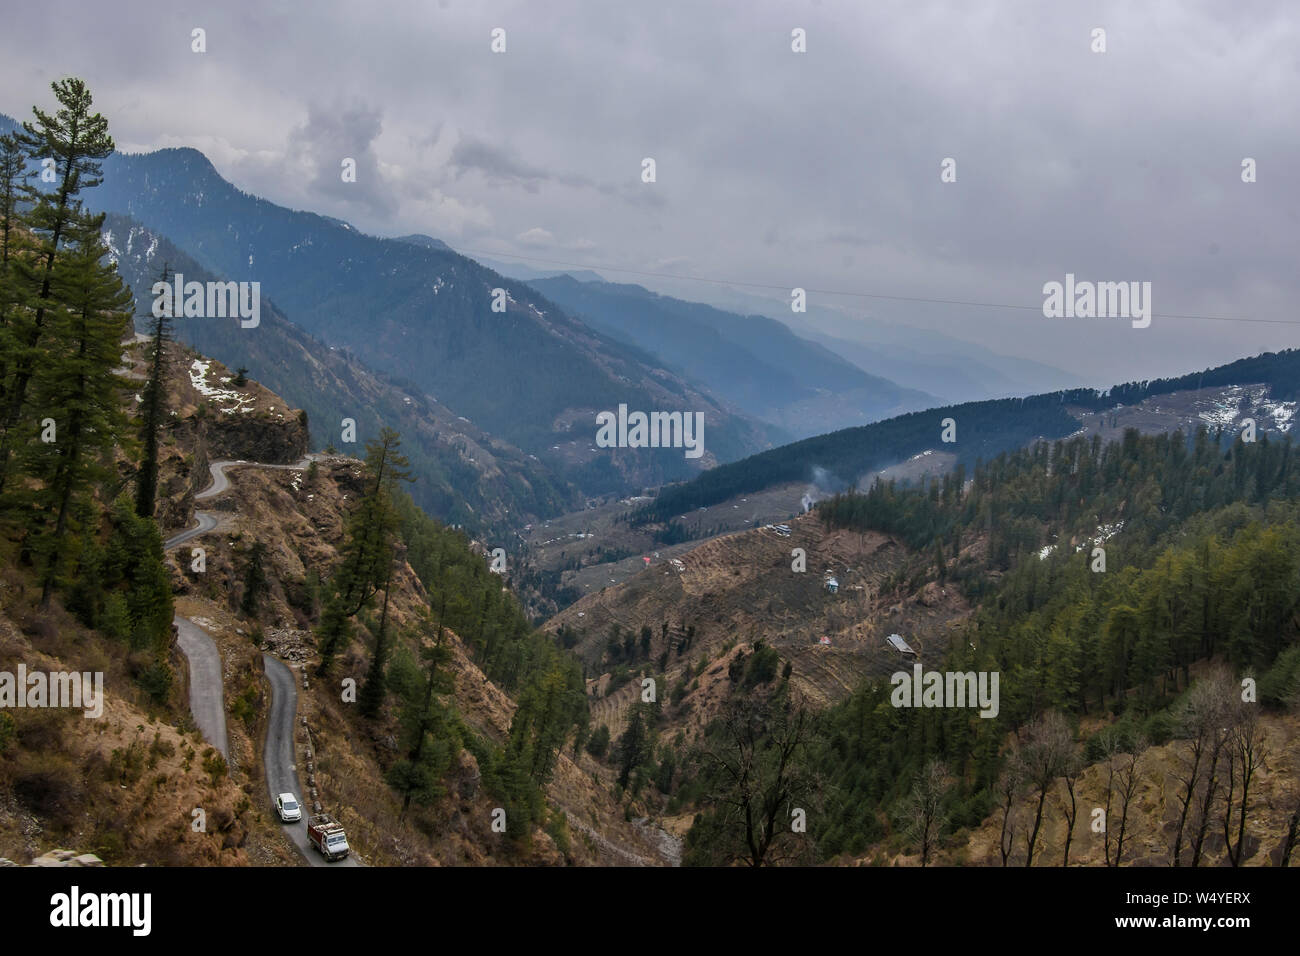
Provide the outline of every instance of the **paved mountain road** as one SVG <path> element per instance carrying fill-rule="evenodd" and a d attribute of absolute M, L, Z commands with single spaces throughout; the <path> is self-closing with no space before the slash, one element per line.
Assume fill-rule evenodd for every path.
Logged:
<path fill-rule="evenodd" d="M 307 836 L 306 810 L 311 804 L 309 796 L 302 790 L 295 764 L 295 723 L 297 696 L 294 674 L 281 660 L 264 653 L 264 668 L 271 686 L 271 703 L 264 754 L 264 762 L 269 796 L 273 809 L 276 796 L 282 792 L 292 792 L 304 806 L 303 820 L 284 825 L 286 834 L 303 855 L 308 865 L 352 867 L 361 865 L 354 854 L 332 864 L 311 846 Z M 190 619 L 177 615 L 173 620 L 178 629 L 178 642 L 189 663 L 191 712 L 204 737 L 226 757 L 228 753 L 221 656 L 213 639 Z M 212 461 L 209 468 L 212 480 L 209 486 L 194 496 L 196 501 L 213 498 L 230 489 L 226 471 L 230 467 L 243 466 L 277 470 L 305 470 L 312 461 L 324 456 L 308 455 L 296 464 L 279 465 L 229 460 Z M 173 535 L 165 541 L 164 548 L 169 550 L 217 527 L 221 517 L 218 513 L 196 510 L 197 526 Z"/>
<path fill-rule="evenodd" d="M 222 677 L 222 661 L 215 641 L 189 619 L 178 615 L 173 618 L 178 631 L 178 642 L 189 663 L 190 708 L 201 735 L 225 757 L 229 757 L 224 705 L 224 691 Z"/>
<path fill-rule="evenodd" d="M 188 662 L 190 709 L 202 736 L 225 757 L 229 756 L 224 704 L 224 688 L 220 653 L 213 639 L 190 619 L 176 614 L 173 621 L 178 633 L 178 643 Z M 217 527 L 219 516 L 210 512 L 196 511 L 197 526 L 169 537 L 164 543 L 164 550 L 170 550 Z M 213 462 L 210 469 L 213 480 L 209 487 L 195 495 L 196 500 L 212 497 L 229 487 L 223 468 L 232 462 Z"/>
<path fill-rule="evenodd" d="M 329 863 L 308 841 L 306 819 L 312 802 L 309 795 L 303 791 L 297 774 L 295 750 L 296 683 L 294 673 L 283 662 L 269 654 L 263 654 L 264 667 L 272 688 L 270 713 L 264 752 L 264 762 L 268 791 L 273 805 L 276 796 L 282 792 L 292 792 L 303 806 L 303 819 L 296 823 L 283 824 L 286 834 L 301 851 L 310 866 L 360 866 L 353 854 L 340 861 Z"/>
<path fill-rule="evenodd" d="M 217 516 L 209 512 L 195 512 L 199 523 L 197 527 L 183 531 L 167 539 L 164 544 L 165 550 L 169 550 L 199 535 L 215 529 L 218 522 Z"/>
<path fill-rule="evenodd" d="M 173 622 L 178 630 L 178 642 L 189 664 L 190 708 L 201 735 L 225 757 L 229 756 L 224 704 L 224 692 L 221 657 L 213 639 L 190 619 L 176 615 Z M 225 472 L 228 467 L 239 465 L 286 469 L 304 469 L 314 456 L 309 456 L 296 465 L 262 465 L 240 461 L 223 460 L 210 463 L 211 484 L 195 496 L 195 501 L 213 498 L 229 489 L 229 482 Z M 164 543 L 165 550 L 170 550 L 218 526 L 220 514 L 204 511 L 196 511 L 197 526 L 169 537 Z"/>

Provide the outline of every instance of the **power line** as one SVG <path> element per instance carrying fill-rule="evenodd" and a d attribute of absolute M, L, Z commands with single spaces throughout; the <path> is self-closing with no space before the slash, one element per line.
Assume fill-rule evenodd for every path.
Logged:
<path fill-rule="evenodd" d="M 461 249 L 456 251 L 463 255 L 520 259 L 552 265 L 640 276 L 787 292 L 792 286 L 770 284 L 624 268 L 598 264 L 576 262 L 510 253 Z M 835 289 L 805 288 L 805 292 L 826 295 L 895 301 L 1042 312 L 1041 306 L 908 296 Z M 1160 318 L 1290 325 L 1300 325 L 1300 320 L 1162 313 L 1152 313 L 1152 318 Z"/>

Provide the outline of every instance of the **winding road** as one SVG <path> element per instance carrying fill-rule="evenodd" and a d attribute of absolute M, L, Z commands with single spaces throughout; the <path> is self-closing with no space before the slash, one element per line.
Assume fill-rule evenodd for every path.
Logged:
<path fill-rule="evenodd" d="M 224 692 L 221 656 L 213 639 L 190 619 L 176 614 L 173 621 L 178 631 L 178 642 L 189 663 L 190 708 L 202 736 L 228 760 L 229 754 L 224 705 Z M 196 511 L 197 527 L 173 535 L 164 542 L 164 550 L 170 550 L 218 526 L 219 515 L 210 512 Z M 218 461 L 209 465 L 213 483 L 195 495 L 195 500 L 211 498 L 227 490 L 230 486 L 223 470 L 236 462 Z"/>
<path fill-rule="evenodd" d="M 264 762 L 268 791 L 272 805 L 280 792 L 292 792 L 307 809 L 312 802 L 301 788 L 296 769 L 294 720 L 296 715 L 297 694 L 294 674 L 281 660 L 264 653 L 264 668 L 271 686 L 271 702 L 264 753 Z M 176 614 L 174 622 L 178 629 L 178 642 L 188 661 L 190 674 L 190 707 L 202 736 L 228 758 L 221 656 L 213 639 L 190 619 Z M 264 464 L 246 461 L 222 460 L 210 463 L 211 485 L 194 495 L 196 501 L 213 498 L 229 489 L 226 469 L 235 465 L 280 470 L 303 470 L 320 455 L 308 455 L 294 465 Z M 335 863 L 328 862 L 309 844 L 305 811 L 302 821 L 285 825 L 285 833 L 312 866 L 360 866 L 355 854 Z M 220 517 L 218 513 L 196 510 L 197 526 L 174 535 L 165 541 L 164 548 L 169 550 L 218 527 Z"/>
<path fill-rule="evenodd" d="M 221 656 L 213 639 L 190 619 L 176 614 L 173 622 L 178 631 L 178 642 L 189 663 L 190 708 L 202 736 L 225 757 L 229 756 L 224 704 L 224 692 Z M 226 472 L 227 467 L 244 465 L 281 469 L 303 469 L 316 456 L 308 456 L 296 465 L 262 465 L 244 461 L 222 460 L 210 463 L 211 484 L 194 495 L 196 501 L 214 498 L 230 488 Z M 169 537 L 164 543 L 164 550 L 170 550 L 218 527 L 220 514 L 196 509 L 197 526 Z"/>

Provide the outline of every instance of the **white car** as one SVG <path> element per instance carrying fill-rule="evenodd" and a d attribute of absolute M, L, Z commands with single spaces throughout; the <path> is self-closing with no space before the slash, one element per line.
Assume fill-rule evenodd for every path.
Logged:
<path fill-rule="evenodd" d="M 276 809 L 283 822 L 295 822 L 301 820 L 301 808 L 294 795 L 286 792 L 278 795 L 276 799 Z"/>

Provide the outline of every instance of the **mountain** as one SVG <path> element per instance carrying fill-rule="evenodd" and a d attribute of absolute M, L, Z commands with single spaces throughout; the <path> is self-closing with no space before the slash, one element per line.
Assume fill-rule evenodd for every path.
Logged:
<path fill-rule="evenodd" d="M 571 674 L 565 708 L 585 728 L 586 709 L 576 664 L 527 625 L 504 584 L 465 536 L 428 519 L 402 495 L 396 502 L 400 524 L 382 612 L 389 632 L 387 706 L 370 718 L 314 670 L 324 585 L 343 558 L 350 519 L 372 487 L 367 464 L 351 456 L 319 455 L 298 463 L 307 438 L 296 410 L 275 392 L 183 344 L 172 343 L 163 390 L 169 414 L 159 452 L 159 525 L 107 500 L 87 499 L 86 514 L 101 510 L 108 551 L 97 551 L 98 516 L 77 574 L 46 608 L 31 565 L 6 562 L 7 596 L 0 604 L 0 672 L 87 673 L 85 708 L 36 705 L 0 708 L 0 781 L 7 798 L 0 820 L 0 857 L 25 863 L 68 845 L 85 849 L 110 866 L 327 866 L 275 812 L 275 794 L 288 790 L 344 823 L 353 858 L 369 866 L 494 865 L 669 865 L 672 843 L 657 828 L 634 823 L 615 796 L 611 773 L 581 748 L 550 742 L 545 774 L 532 746 L 519 758 L 543 694 L 549 707 L 562 702 L 552 680 Z M 167 599 L 159 680 L 145 681 L 142 652 L 112 609 L 144 585 L 130 570 L 153 563 Z M 365 681 L 381 624 L 362 611 L 338 667 L 340 680 Z M 414 706 L 430 720 L 426 787 L 401 791 L 403 765 L 411 763 Z M 124 343 L 123 382 L 144 380 L 151 354 L 147 342 Z M 12 548 L 21 512 L 0 508 L 0 543 Z M 205 825 L 176 827 L 177 807 L 203 807 Z M 138 231 L 120 241 L 168 252 L 164 242 Z M 198 517 L 198 529 L 167 547 L 158 532 L 190 528 Z M 118 393 L 125 412 L 139 409 L 135 385 Z M 509 835 L 493 828 L 497 807 L 510 808 Z M 436 660 L 438 695 L 431 702 L 424 688 Z M 97 608 L 96 587 L 108 592 L 102 609 Z M 88 675 L 97 677 L 93 705 Z"/>
<path fill-rule="evenodd" d="M 523 283 L 507 279 L 427 239 L 397 240 L 364 235 L 341 221 L 281 207 L 236 189 L 195 149 L 166 149 L 143 155 L 114 154 L 104 162 L 104 182 L 89 199 L 97 208 L 130 216 L 170 239 L 209 272 L 226 281 L 260 281 L 262 292 L 309 335 L 349 351 L 373 369 L 401 380 L 481 427 L 536 456 L 589 494 L 619 492 L 687 477 L 703 467 L 741 457 L 770 444 L 768 429 L 731 409 L 679 375 L 655 366 L 648 356 L 583 325 Z M 624 403 L 632 410 L 702 412 L 706 427 L 704 457 L 687 460 L 680 449 L 595 449 L 595 415 Z M 493 312 L 494 288 L 504 291 L 505 312 Z"/>
<path fill-rule="evenodd" d="M 424 248 L 439 251 L 454 251 L 441 240 L 422 234 L 411 234 L 403 237 L 398 237 L 398 241 L 406 242 Z M 337 221 L 344 226 L 348 224 Z"/>
<path fill-rule="evenodd" d="M 940 861 L 963 866 L 1035 862 L 1031 831 L 1052 832 L 1039 860 L 1059 864 L 1076 825 L 1072 862 L 1112 866 L 1124 851 L 1088 838 L 1088 820 L 1067 801 L 1036 804 L 1014 786 L 999 797 L 999 771 L 1036 751 L 1054 720 L 1072 764 L 1059 764 L 1036 785 L 1049 796 L 1063 774 L 1080 807 L 1102 806 L 1114 795 L 1115 770 L 1141 762 L 1140 800 L 1116 799 L 1116 817 L 1127 821 L 1129 865 L 1277 865 L 1294 844 L 1300 801 L 1296 783 L 1296 706 L 1300 699 L 1300 493 L 1294 441 L 1270 438 L 1221 445 L 1205 434 L 1133 431 L 1106 442 L 1085 434 L 1015 450 L 929 487 L 875 486 L 869 493 L 838 496 L 787 523 L 720 536 L 647 565 L 627 581 L 589 593 L 545 625 L 585 663 L 594 723 L 623 740 L 645 719 L 658 735 L 652 763 L 666 826 L 686 835 L 687 862 L 734 828 L 707 815 L 725 812 L 726 763 L 709 759 L 739 730 L 756 753 L 780 744 L 780 725 L 736 720 L 771 702 L 819 712 L 805 751 L 821 827 L 814 838 L 822 861 L 918 862 L 905 847 L 917 841 L 892 824 L 928 759 L 946 760 L 952 794 Z M 1237 393 L 1279 420 L 1295 410 L 1296 354 L 1205 372 L 1207 379 L 1274 372 L 1267 403 L 1245 386 L 1206 384 L 1226 420 Z M 1274 747 L 1288 767 L 1269 775 L 1269 789 L 1242 796 L 1236 769 L 1200 763 L 1201 792 L 1185 785 L 1209 738 L 1225 752 Z M 896 694 L 917 664 L 928 673 L 994 676 L 992 697 L 942 697 L 932 704 Z M 1234 800 L 1255 837 L 1201 841 Z M 1182 822 L 1170 811 L 1195 792 L 1212 794 L 1216 808 Z M 1133 408 L 1188 394 L 1171 379 Z M 666 691 L 649 711 L 642 694 L 647 674 Z M 1209 695 L 1224 702 L 1203 725 L 1194 719 Z"/>
<path fill-rule="evenodd" d="M 742 494 L 752 493 L 787 482 L 814 482 L 819 475 L 828 475 L 838 487 L 851 487 L 877 471 L 931 451 L 946 450 L 955 456 L 954 461 L 968 467 L 1038 439 L 1060 439 L 1085 430 L 1084 419 L 1095 413 L 1138 404 L 1152 397 L 1199 389 L 1254 385 L 1267 386 L 1267 401 L 1284 404 L 1268 410 L 1259 427 L 1285 433 L 1291 429 L 1295 403 L 1300 396 L 1300 349 L 1269 353 L 1179 377 L 1120 385 L 1104 391 L 1084 388 L 1057 391 L 1026 397 L 951 405 L 803 440 L 716 468 L 687 483 L 663 490 L 653 502 L 641 509 L 641 520 L 665 522 L 680 514 Z M 1214 425 L 1213 416 L 1202 420 Z"/>
<path fill-rule="evenodd" d="M 754 417 L 779 427 L 795 439 L 935 405 L 935 397 L 869 374 L 820 345 L 802 339 L 781 322 L 759 315 L 738 315 L 697 303 L 660 295 L 638 285 L 576 280 L 568 276 L 530 281 L 530 286 L 591 326 L 652 353 L 687 376 L 708 383 L 716 393 Z"/>
<path fill-rule="evenodd" d="M 691 286 L 699 292 L 691 297 L 728 311 L 774 317 L 788 324 L 798 335 L 821 344 L 870 374 L 883 377 L 905 387 L 922 390 L 950 403 L 1018 396 L 1085 384 L 1076 375 L 1044 363 L 999 352 L 956 335 L 872 315 L 849 314 L 846 310 L 809 302 L 806 313 L 796 316 L 790 312 L 788 298 L 785 302 L 724 286 Z"/>
<path fill-rule="evenodd" d="M 489 257 L 470 254 L 472 259 L 506 277 L 529 282 L 536 279 L 543 279 L 561 276 L 569 276 L 581 282 L 606 282 L 603 276 L 589 269 L 547 270 L 540 270 L 518 263 L 512 263 Z"/>
<path fill-rule="evenodd" d="M 372 370 L 348 352 L 325 345 L 289 321 L 270 300 L 263 298 L 258 329 L 242 329 L 237 321 L 216 319 L 176 319 L 172 329 L 178 340 L 234 368 L 252 369 L 264 384 L 306 411 L 315 449 L 334 444 L 349 450 L 341 441 L 341 422 L 350 417 L 357 423 L 358 447 L 385 425 L 401 430 L 416 479 L 410 493 L 431 514 L 480 534 L 501 534 L 532 516 L 540 517 L 581 506 L 578 490 L 538 460 L 499 439 L 493 439 L 414 387 Z M 119 270 L 136 294 L 139 332 L 147 329 L 152 287 L 165 263 L 188 280 L 206 281 L 215 278 L 169 240 L 129 218 L 112 213 L 105 221 L 104 237 Z"/>
<path fill-rule="evenodd" d="M 850 318 L 829 309 L 810 308 L 804 334 L 866 370 L 889 375 L 901 383 L 922 384 L 951 402 L 1026 395 L 1084 384 L 1077 376 L 1037 361 L 1001 354 L 983 345 L 927 329 L 920 329 L 871 319 Z"/>

